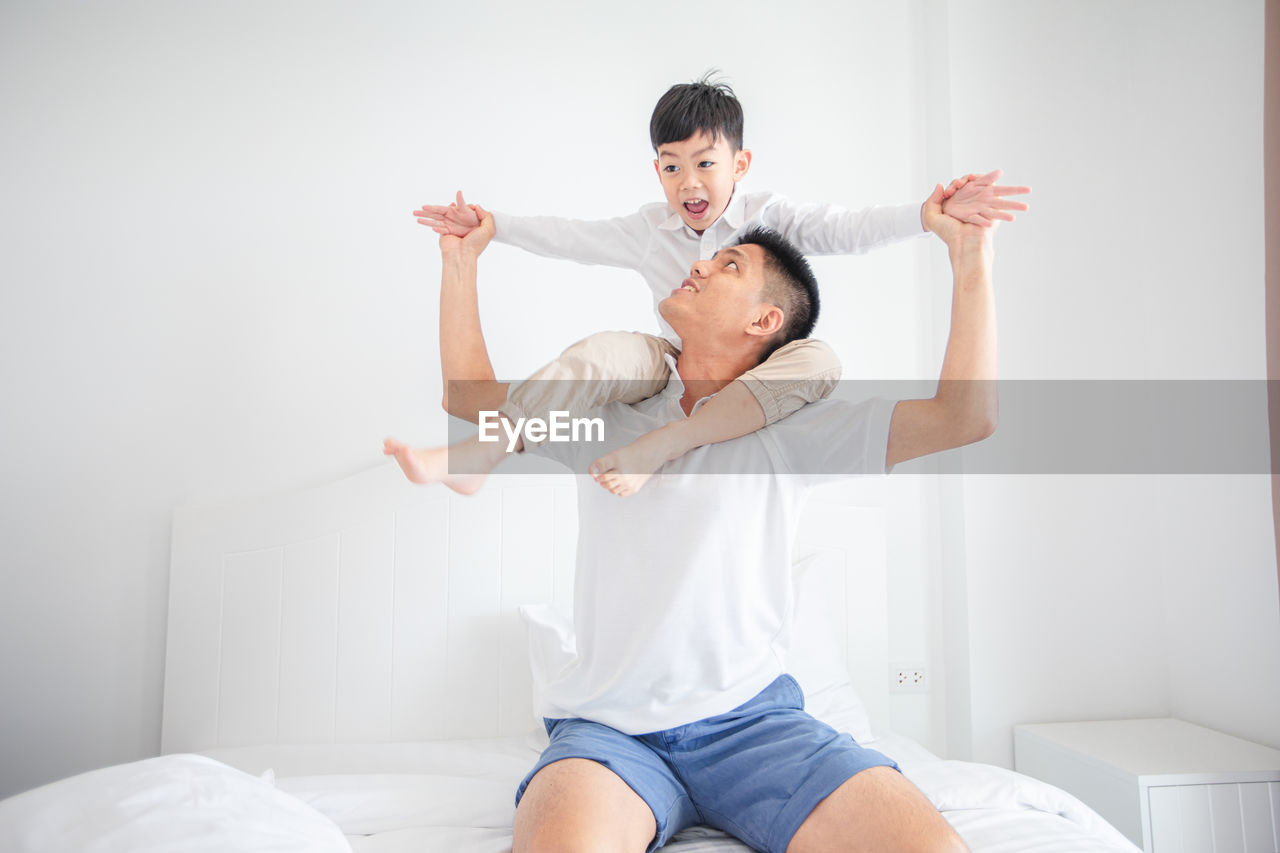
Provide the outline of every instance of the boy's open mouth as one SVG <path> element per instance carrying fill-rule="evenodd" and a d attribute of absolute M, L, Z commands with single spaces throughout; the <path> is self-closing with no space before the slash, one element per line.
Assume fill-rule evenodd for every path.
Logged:
<path fill-rule="evenodd" d="M 709 201 L 702 199 L 696 199 L 684 202 L 684 207 L 691 216 L 695 218 L 700 218 L 705 214 L 709 206 Z"/>

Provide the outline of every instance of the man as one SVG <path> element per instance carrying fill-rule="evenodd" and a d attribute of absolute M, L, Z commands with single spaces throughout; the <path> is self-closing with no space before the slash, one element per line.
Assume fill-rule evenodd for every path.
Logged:
<path fill-rule="evenodd" d="M 663 482 L 624 499 L 597 488 L 580 490 L 573 660 L 557 672 L 543 673 L 550 744 L 519 790 L 514 850 L 644 851 L 658 848 L 685 826 L 706 822 L 761 850 L 796 853 L 830 850 L 965 850 L 964 844 L 923 795 L 882 755 L 804 714 L 798 686 L 782 671 L 776 642 L 790 613 L 790 554 L 806 490 L 830 474 L 880 474 L 900 462 L 986 438 L 996 426 L 996 340 L 991 275 L 992 231 L 942 214 L 940 185 L 925 206 L 926 224 L 948 245 L 954 276 L 952 325 L 937 394 L 927 400 L 814 403 L 750 436 L 699 448 L 663 467 Z M 698 263 L 659 308 L 683 341 L 671 381 L 660 394 L 633 405 L 615 403 L 598 410 L 605 424 L 605 450 L 687 417 L 713 393 L 811 325 L 818 304 L 812 275 L 798 251 L 770 232 L 751 232 L 742 242 Z M 478 380 L 448 391 L 450 412 L 473 420 L 501 405 L 506 389 L 494 383 L 475 312 L 474 323 L 441 336 L 446 378 Z M 443 237 L 442 314 L 475 299 L 476 261 L 493 230 L 487 223 L 464 238 Z M 413 480 L 441 480 L 463 492 L 480 487 L 482 475 L 451 475 L 445 449 L 417 452 L 389 439 L 386 447 Z M 599 443 L 529 442 L 526 449 L 558 459 L 580 474 L 601 454 Z M 471 442 L 453 452 L 482 456 L 481 472 L 501 456 L 501 446 Z"/>

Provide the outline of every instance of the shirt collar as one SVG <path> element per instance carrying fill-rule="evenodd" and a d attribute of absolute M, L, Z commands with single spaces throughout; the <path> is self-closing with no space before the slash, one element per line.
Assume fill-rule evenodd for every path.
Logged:
<path fill-rule="evenodd" d="M 685 416 L 682 408 L 680 402 L 686 389 L 678 371 L 676 357 L 669 354 L 664 354 L 664 358 L 669 368 L 670 373 L 668 384 L 661 393 L 669 406 L 674 406 L 681 416 Z M 689 417 L 695 412 L 715 394 L 696 400 Z"/>
<path fill-rule="evenodd" d="M 677 361 L 676 357 L 668 353 L 663 356 L 669 368 L 669 381 L 663 392 L 666 396 L 673 397 L 678 401 L 684 392 L 684 385 L 677 368 Z"/>

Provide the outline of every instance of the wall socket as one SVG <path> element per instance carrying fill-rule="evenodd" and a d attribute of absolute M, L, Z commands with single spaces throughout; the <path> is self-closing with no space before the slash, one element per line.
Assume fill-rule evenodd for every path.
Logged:
<path fill-rule="evenodd" d="M 890 693 L 927 693 L 929 689 L 929 683 L 924 663 L 896 663 L 890 665 Z"/>

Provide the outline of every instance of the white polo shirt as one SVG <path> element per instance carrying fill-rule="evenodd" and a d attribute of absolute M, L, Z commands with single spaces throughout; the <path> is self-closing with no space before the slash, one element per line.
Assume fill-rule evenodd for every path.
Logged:
<path fill-rule="evenodd" d="M 620 499 L 587 478 L 578 481 L 579 533 L 575 582 L 574 637 L 557 638 L 562 647 L 539 656 L 546 671 L 534 672 L 543 696 L 541 716 L 588 718 L 633 735 L 662 730 L 727 712 L 754 696 L 783 672 L 781 645 L 792 607 L 791 561 L 799 517 L 811 486 L 836 476 L 884 474 L 890 420 L 896 402 L 824 400 L 752 434 L 728 442 L 700 447 L 667 465 L 638 494 Z M 580 475 L 599 456 L 684 415 L 679 402 L 684 389 L 673 364 L 671 382 L 663 393 L 633 405 L 614 403 L 592 413 L 604 418 L 604 442 L 540 443 L 529 451 L 560 461 Z"/>
<path fill-rule="evenodd" d="M 772 227 L 808 255 L 859 254 L 926 233 L 921 224 L 920 205 L 874 207 L 852 211 L 832 205 L 812 203 L 798 204 L 771 192 L 745 193 L 739 184 L 724 214 L 701 234 L 688 227 L 677 213 L 664 202 L 646 205 L 632 215 L 595 221 L 539 216 L 515 216 L 495 212 L 495 239 L 543 256 L 632 269 L 640 273 L 653 293 L 654 307 L 686 278 L 694 261 L 710 258 L 723 247 L 733 244 L 741 233 L 758 226 Z M 658 315 L 662 335 L 678 345 L 679 339 L 669 325 Z"/>

